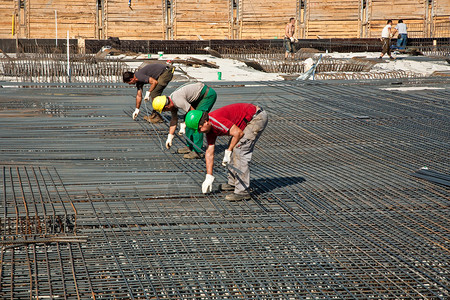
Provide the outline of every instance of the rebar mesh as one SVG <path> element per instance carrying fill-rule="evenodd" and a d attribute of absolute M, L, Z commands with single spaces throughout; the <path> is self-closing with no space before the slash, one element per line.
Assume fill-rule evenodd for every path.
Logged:
<path fill-rule="evenodd" d="M 122 73 L 130 68 L 122 61 L 118 59 L 99 60 L 90 55 L 77 55 L 79 54 L 70 55 L 69 65 L 67 61 L 67 56 L 62 54 L 30 54 L 25 55 L 21 54 L 16 58 L 0 58 L 0 78 L 3 80 L 9 80 L 26 82 L 63 83 L 72 82 L 76 83 L 80 82 L 107 83 L 113 83 L 122 82 Z M 70 67 L 70 72 L 67 71 Z"/>
<path fill-rule="evenodd" d="M 440 90 L 407 92 L 387 90 L 391 81 L 305 83 L 301 82 L 238 83 L 234 86 L 211 85 L 220 95 L 215 108 L 238 101 L 259 104 L 269 113 L 269 125 L 257 143 L 252 160 L 252 201 L 226 202 L 223 192 L 205 195 L 200 192 L 205 166 L 202 160 L 188 161 L 163 147 L 169 124 L 149 124 L 139 116 L 137 123 L 130 118 L 135 98 L 130 89 L 92 89 L 79 85 L 62 88 L 41 85 L 31 89 L 4 88 L 0 96 L 2 173 L 2 219 L 26 216 L 25 203 L 32 223 L 35 213 L 42 219 L 45 208 L 53 205 L 58 214 L 76 215 L 76 227 L 70 232 L 43 235 L 31 226 L 27 231 L 30 244 L 0 244 L 0 298 L 135 299 L 431 299 L 446 299 L 450 296 L 449 191 L 447 187 L 412 176 L 412 172 L 423 166 L 444 174 L 449 174 L 449 83 L 445 78 L 403 80 L 404 86 L 432 86 Z M 219 137 L 216 147 L 215 168 L 216 184 L 226 182 L 226 172 L 220 164 L 228 139 Z M 43 195 L 47 205 L 32 211 L 39 190 L 49 190 L 49 196 Z M 50 115 L 38 109 L 43 106 L 58 108 Z M 173 148 L 184 147 L 184 140 L 176 137 Z M 11 238 L 22 242 L 22 236 L 11 234 Z M 171 83 L 166 92 L 172 92 L 177 84 Z"/>

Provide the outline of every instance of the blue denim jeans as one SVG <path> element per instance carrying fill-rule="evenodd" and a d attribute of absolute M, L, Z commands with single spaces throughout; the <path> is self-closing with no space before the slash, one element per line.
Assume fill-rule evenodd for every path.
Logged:
<path fill-rule="evenodd" d="M 407 34 L 400 34 L 398 35 L 397 44 L 397 49 L 404 50 L 406 48 L 407 40 Z"/>

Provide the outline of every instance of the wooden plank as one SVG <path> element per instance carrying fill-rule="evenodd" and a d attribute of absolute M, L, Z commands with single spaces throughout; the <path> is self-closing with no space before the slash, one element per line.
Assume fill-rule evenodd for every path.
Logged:
<path fill-rule="evenodd" d="M 293 17 L 297 19 L 297 4 L 296 0 L 285 0 L 281 3 L 276 1 L 261 1 L 243 0 L 241 10 L 242 16 L 242 27 L 241 31 L 242 33 L 241 38 L 246 39 L 277 38 L 283 38 L 286 24 L 289 22 L 289 18 Z M 298 36 L 299 32 L 299 28 L 297 26 L 295 36 Z"/>
<path fill-rule="evenodd" d="M 123 39 L 145 40 L 150 39 L 164 39 L 164 32 L 162 8 L 162 0 L 131 1 L 132 4 L 131 9 L 128 5 L 128 1 L 120 0 L 107 0 L 106 3 L 105 11 L 107 11 L 106 30 L 108 37 L 117 37 Z"/>
<path fill-rule="evenodd" d="M 449 17 L 449 18 L 446 19 L 450 22 L 450 5 L 450 1 L 446 0 L 434 0 L 434 16 L 437 17 L 445 17 L 445 16 Z"/>
<path fill-rule="evenodd" d="M 29 3 L 30 7 L 28 12 L 30 27 L 29 35 L 33 38 L 42 38 L 55 37 L 56 26 L 55 25 L 55 10 L 57 11 L 58 21 L 58 38 L 64 38 L 67 36 L 67 30 L 70 30 L 70 37 L 76 37 L 95 38 L 95 23 L 96 1 L 92 0 L 71 2 L 64 0 L 55 0 L 51 1 L 45 0 L 34 0 Z"/>
<path fill-rule="evenodd" d="M 389 1 L 383 0 L 372 0 L 371 9 L 371 16 L 372 20 L 405 19 L 424 19 L 425 16 L 426 0 L 393 0 Z"/>
<path fill-rule="evenodd" d="M 347 0 L 336 1 L 328 0 L 311 0 L 307 2 L 308 18 L 310 20 L 322 21 L 327 20 L 342 20 L 357 21 L 359 16 L 360 7 L 359 6 L 359 1 Z"/>
<path fill-rule="evenodd" d="M 14 13 L 14 2 L 10 0 L 0 0 L 0 37 L 3 38 L 10 38 L 12 37 L 11 32 L 12 34 L 12 16 Z"/>
<path fill-rule="evenodd" d="M 174 33 L 175 39 L 199 39 L 199 36 L 204 39 L 225 39 L 230 37 L 229 27 L 229 1 L 220 0 L 198 0 L 194 1 L 190 0 L 177 0 L 175 6 Z"/>

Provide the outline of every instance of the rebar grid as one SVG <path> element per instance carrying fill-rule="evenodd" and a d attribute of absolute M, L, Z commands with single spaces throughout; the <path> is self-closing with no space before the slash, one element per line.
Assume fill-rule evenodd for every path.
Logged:
<path fill-rule="evenodd" d="M 371 72 L 342 72 L 334 73 L 336 72 L 328 73 L 327 71 L 319 73 L 315 73 L 314 80 L 359 80 L 382 79 L 394 79 L 413 78 L 422 77 L 423 75 L 419 73 L 416 73 L 409 71 L 398 70 L 400 71 Z"/>
<path fill-rule="evenodd" d="M 245 40 L 203 40 L 199 41 L 177 40 L 120 40 L 108 39 L 106 40 L 85 40 L 85 51 L 89 54 L 96 54 L 103 46 L 110 46 L 123 52 L 146 53 L 156 53 L 160 51 L 173 54 L 204 54 L 206 47 L 216 50 L 223 54 L 236 53 L 240 49 L 244 52 L 249 53 L 252 51 L 259 53 L 271 52 L 275 50 L 280 53 L 284 53 L 283 43 L 283 39 Z M 300 39 L 296 45 L 296 49 L 305 48 L 314 48 L 321 51 L 338 52 L 360 52 L 369 51 L 376 52 L 381 50 L 381 46 L 378 38 L 352 38 L 348 39 Z M 18 39 L 18 47 L 13 43 L 5 43 L 2 48 L 4 51 L 20 53 L 66 53 L 67 40 L 62 39 L 58 40 L 58 46 L 55 45 L 55 40 L 51 39 Z M 408 40 L 408 46 L 419 50 L 423 47 L 433 46 L 436 51 L 444 51 L 450 45 L 450 38 L 418 38 L 410 37 Z M 70 41 L 70 53 L 79 53 L 80 50 L 76 38 Z"/>
<path fill-rule="evenodd" d="M 77 211 L 76 236 L 67 235 L 66 240 L 1 248 L 0 293 L 1 298 L 34 298 L 57 297 L 70 299 L 103 298 L 130 299 L 351 299 L 385 298 L 406 299 L 445 299 L 449 297 L 449 188 L 409 175 L 423 165 L 448 175 L 449 89 L 447 80 L 405 80 L 407 86 L 435 85 L 442 90 L 408 92 L 385 90 L 392 87 L 389 81 L 304 83 L 299 82 L 243 83 L 232 87 L 214 85 L 219 97 L 215 108 L 238 101 L 258 104 L 269 112 L 269 125 L 258 142 L 252 160 L 252 201 L 232 203 L 225 201 L 223 193 L 201 194 L 200 187 L 204 177 L 204 160 L 187 161 L 163 147 L 169 125 L 147 123 L 141 119 L 147 113 L 144 106 L 136 123 L 130 119 L 134 98 L 129 89 L 100 90 L 52 89 L 7 90 L 0 97 L 2 140 L 1 152 L 4 161 L 14 161 L 14 166 L 6 165 L 3 178 L 9 178 L 10 167 L 14 184 L 36 165 L 48 169 L 58 188 Z M 219 137 L 216 149 L 215 185 L 226 181 L 226 170 L 220 164 L 228 139 Z M 21 108 L 43 107 L 43 103 L 57 109 L 54 114 L 37 113 L 7 117 Z M 13 189 L 3 188 L 2 203 L 14 204 Z M 183 147 L 183 139 L 174 139 L 174 148 Z M 27 104 L 31 96 L 35 106 Z M 28 165 L 16 167 L 18 161 Z M 176 87 L 168 86 L 167 94 Z M 44 183 L 52 187 L 51 179 Z M 8 96 L 16 100 L 5 101 Z"/>
<path fill-rule="evenodd" d="M 8 81 L 13 80 L 21 82 L 30 82 L 59 83 L 76 82 L 113 83 L 122 82 L 122 73 L 130 68 L 127 65 L 118 59 L 100 60 L 91 55 L 80 55 L 76 54 L 70 55 L 70 61 L 69 65 L 70 71 L 68 73 L 67 56 L 62 54 L 22 54 L 15 58 L 0 58 L 0 78 Z"/>
<path fill-rule="evenodd" d="M 317 62 L 319 55 L 315 51 L 311 51 L 311 49 L 302 49 L 294 54 L 294 58 L 284 59 L 284 54 L 276 50 L 268 51 L 264 51 L 261 53 L 254 51 L 244 52 L 241 50 L 230 51 L 232 52 L 223 56 L 225 57 L 245 61 L 254 61 L 258 63 L 265 72 L 276 73 L 303 73 L 309 69 L 305 69 L 305 59 L 312 59 Z M 316 70 L 316 73 L 331 72 L 339 72 L 335 75 L 336 78 L 329 76 L 323 79 L 357 79 L 357 74 L 355 78 L 339 78 L 345 72 L 368 72 L 378 62 L 374 60 L 360 58 L 344 59 L 338 59 L 325 55 L 322 59 Z M 408 72 L 396 72 L 397 76 L 403 75 Z"/>
<path fill-rule="evenodd" d="M 59 175 L 54 168 L 18 166 L 2 166 L 2 195 L 3 201 L 0 214 L 0 232 L 3 238 L 10 239 L 16 236 L 41 235 L 46 235 L 60 233 L 73 233 L 76 220 L 76 211 L 70 198 L 60 180 Z"/>

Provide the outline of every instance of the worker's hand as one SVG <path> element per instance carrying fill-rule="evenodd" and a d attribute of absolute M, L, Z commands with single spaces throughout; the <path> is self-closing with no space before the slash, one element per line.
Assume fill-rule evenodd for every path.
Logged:
<path fill-rule="evenodd" d="M 290 37 L 290 41 L 293 42 L 295 42 L 295 38 L 294 37 Z"/>
<path fill-rule="evenodd" d="M 172 141 L 174 137 L 174 135 L 169 133 L 166 141 L 166 148 L 169 149 L 170 149 L 170 148 L 172 145 Z"/>
<path fill-rule="evenodd" d="M 223 166 L 227 166 L 227 165 L 231 160 L 231 155 L 232 151 L 226 150 L 225 151 L 224 156 L 222 164 Z"/>
<path fill-rule="evenodd" d="M 203 193 L 207 193 L 212 191 L 212 185 L 215 178 L 213 175 L 207 174 L 205 180 L 202 185 L 202 191 Z"/>
<path fill-rule="evenodd" d="M 147 90 L 144 98 L 144 101 L 148 102 L 150 98 L 150 92 L 148 91 Z"/>
<path fill-rule="evenodd" d="M 183 123 L 180 123 L 180 129 L 178 133 L 180 136 L 184 134 L 185 134 L 186 125 L 184 121 Z"/>
<path fill-rule="evenodd" d="M 140 110 L 137 108 L 136 108 L 132 115 L 133 120 L 135 120 L 138 115 Z"/>

